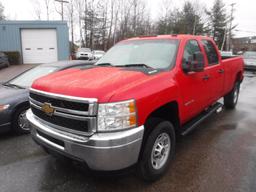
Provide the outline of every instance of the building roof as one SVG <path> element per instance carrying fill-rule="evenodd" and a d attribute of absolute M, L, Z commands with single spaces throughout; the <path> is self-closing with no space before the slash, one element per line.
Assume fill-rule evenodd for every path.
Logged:
<path fill-rule="evenodd" d="M 53 25 L 66 25 L 67 23 L 67 21 L 52 20 L 48 21 L 36 20 L 3 20 L 5 21 L 0 21 L 0 25 L 50 25 L 48 24 Z"/>

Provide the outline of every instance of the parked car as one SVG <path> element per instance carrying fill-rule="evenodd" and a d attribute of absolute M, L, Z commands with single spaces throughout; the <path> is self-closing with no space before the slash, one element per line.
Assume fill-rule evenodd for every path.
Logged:
<path fill-rule="evenodd" d="M 142 37 L 125 40 L 119 43 L 112 48 L 92 67 L 86 70 L 74 70 L 64 73 L 51 74 L 35 81 L 30 92 L 31 109 L 27 113 L 27 117 L 31 125 L 31 133 L 34 140 L 50 153 L 60 155 L 86 163 L 90 169 L 108 171 L 124 169 L 136 164 L 140 175 L 146 180 L 152 181 L 157 179 L 165 173 L 174 156 L 176 139 L 178 134 L 186 135 L 194 129 L 197 125 L 223 106 L 217 101 L 224 96 L 224 106 L 228 109 L 234 109 L 238 101 L 240 85 L 243 79 L 243 57 L 236 57 L 222 60 L 216 45 L 211 38 L 191 35 L 164 35 L 162 36 Z"/>
<path fill-rule="evenodd" d="M 105 52 L 106 51 L 99 50 L 95 50 L 93 51 L 94 59 L 97 60 L 98 60 L 104 56 Z"/>
<path fill-rule="evenodd" d="M 7 55 L 2 52 L 0 52 L 0 69 L 4 67 L 8 67 L 9 65 L 9 63 Z"/>
<path fill-rule="evenodd" d="M 256 70 L 256 52 L 254 51 L 246 51 L 243 55 L 244 60 L 245 64 L 245 69 L 248 70 Z"/>
<path fill-rule="evenodd" d="M 11 130 L 19 134 L 22 133 L 29 133 L 29 127 L 25 115 L 26 110 L 29 108 L 29 89 L 33 81 L 38 78 L 45 75 L 58 71 L 76 67 L 81 67 L 92 64 L 94 63 L 83 61 L 61 61 L 47 64 L 43 64 L 27 71 L 15 77 L 9 81 L 0 85 L 0 132 L 8 131 Z"/>
<path fill-rule="evenodd" d="M 90 48 L 78 48 L 77 52 L 76 53 L 76 59 L 83 60 L 93 60 L 94 58 L 93 54 Z"/>

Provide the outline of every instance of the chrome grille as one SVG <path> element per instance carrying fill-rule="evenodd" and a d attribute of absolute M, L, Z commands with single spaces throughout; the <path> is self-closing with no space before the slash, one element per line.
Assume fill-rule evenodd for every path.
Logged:
<path fill-rule="evenodd" d="M 95 133 L 96 125 L 97 99 L 86 98 L 67 96 L 39 91 L 34 89 L 30 89 L 30 99 L 29 97 L 31 107 L 33 114 L 44 121 L 48 122 L 52 125 L 55 125 L 54 129 L 60 129 L 60 130 L 81 135 L 91 135 L 94 131 Z"/>

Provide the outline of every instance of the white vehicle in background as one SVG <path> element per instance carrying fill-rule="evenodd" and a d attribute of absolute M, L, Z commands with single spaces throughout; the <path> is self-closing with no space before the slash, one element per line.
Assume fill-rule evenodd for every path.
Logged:
<path fill-rule="evenodd" d="M 244 52 L 243 56 L 245 65 L 245 69 L 247 70 L 251 70 L 255 71 L 256 69 L 256 51 L 248 51 Z"/>
<path fill-rule="evenodd" d="M 103 56 L 105 53 L 105 51 L 99 50 L 95 50 L 93 51 L 94 59 L 97 60 L 99 60 L 102 56 L 103 58 Z"/>
<path fill-rule="evenodd" d="M 90 48 L 78 48 L 77 52 L 76 53 L 76 59 L 83 60 L 93 60 L 94 58 L 94 56 Z"/>
<path fill-rule="evenodd" d="M 233 51 L 221 51 L 221 56 L 224 57 L 230 57 L 234 56 L 232 52 Z"/>

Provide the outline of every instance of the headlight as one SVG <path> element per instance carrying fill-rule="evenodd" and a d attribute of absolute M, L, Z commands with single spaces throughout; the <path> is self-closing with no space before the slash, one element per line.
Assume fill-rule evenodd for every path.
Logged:
<path fill-rule="evenodd" d="M 127 101 L 114 103 L 100 104 L 99 103 L 98 114 L 98 131 L 116 131 L 124 129 L 131 128 L 135 127 L 137 125 L 136 108 L 135 102 L 134 100 L 131 100 Z"/>
<path fill-rule="evenodd" d="M 4 105 L 0 105 L 0 112 L 1 112 L 9 108 L 10 105 L 8 104 Z"/>

